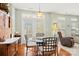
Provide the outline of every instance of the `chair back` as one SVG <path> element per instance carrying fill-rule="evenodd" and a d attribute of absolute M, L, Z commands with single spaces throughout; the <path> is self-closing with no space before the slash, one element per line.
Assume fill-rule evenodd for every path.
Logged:
<path fill-rule="evenodd" d="M 28 43 L 28 39 L 27 35 L 25 35 L 26 45 Z"/>
<path fill-rule="evenodd" d="M 44 33 L 36 33 L 36 37 L 43 37 L 44 35 Z"/>
<path fill-rule="evenodd" d="M 62 33 L 61 32 L 57 32 L 60 39 L 62 38 Z"/>
<path fill-rule="evenodd" d="M 56 56 L 58 52 L 57 45 L 57 38 L 55 37 L 46 37 L 48 38 L 43 38 L 43 42 L 45 42 L 45 45 L 43 45 L 43 52 L 42 50 L 43 56 L 52 56 L 50 55 L 55 56 Z"/>

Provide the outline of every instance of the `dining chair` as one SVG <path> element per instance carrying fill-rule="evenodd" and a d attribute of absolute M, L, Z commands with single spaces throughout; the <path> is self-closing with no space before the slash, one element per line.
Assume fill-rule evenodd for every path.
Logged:
<path fill-rule="evenodd" d="M 41 44 L 41 48 L 39 49 L 41 53 L 42 54 L 38 54 L 39 57 L 39 55 L 42 56 L 56 56 L 58 54 L 58 50 L 57 39 L 56 37 L 48 37 L 41 39 L 44 41 L 42 43 L 38 44 L 38 46 L 39 48 Z"/>

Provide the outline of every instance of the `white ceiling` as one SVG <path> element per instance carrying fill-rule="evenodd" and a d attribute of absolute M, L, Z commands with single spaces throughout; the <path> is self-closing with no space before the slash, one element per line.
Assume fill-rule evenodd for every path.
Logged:
<path fill-rule="evenodd" d="M 68 14 L 75 15 L 79 15 L 79 3 L 40 3 L 40 10 L 43 12 L 55 12 L 61 14 Z M 39 9 L 39 3 L 12 3 L 12 5 L 16 8 L 21 9 L 34 11 L 38 11 Z"/>

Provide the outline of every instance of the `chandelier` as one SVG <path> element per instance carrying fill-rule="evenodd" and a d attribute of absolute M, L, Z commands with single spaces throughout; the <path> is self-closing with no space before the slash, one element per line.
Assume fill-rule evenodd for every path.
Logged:
<path fill-rule="evenodd" d="M 43 14 L 40 9 L 40 4 L 38 5 L 39 9 L 38 7 L 39 11 L 37 13 L 38 18 L 39 17 L 43 16 Z"/>

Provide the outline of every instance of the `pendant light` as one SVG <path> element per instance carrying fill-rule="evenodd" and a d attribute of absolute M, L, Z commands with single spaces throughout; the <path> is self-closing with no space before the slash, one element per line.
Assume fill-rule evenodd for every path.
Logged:
<path fill-rule="evenodd" d="M 39 9 L 38 7 L 39 11 L 37 13 L 38 18 L 39 17 L 43 16 L 43 14 L 40 9 L 40 4 L 38 5 Z"/>

